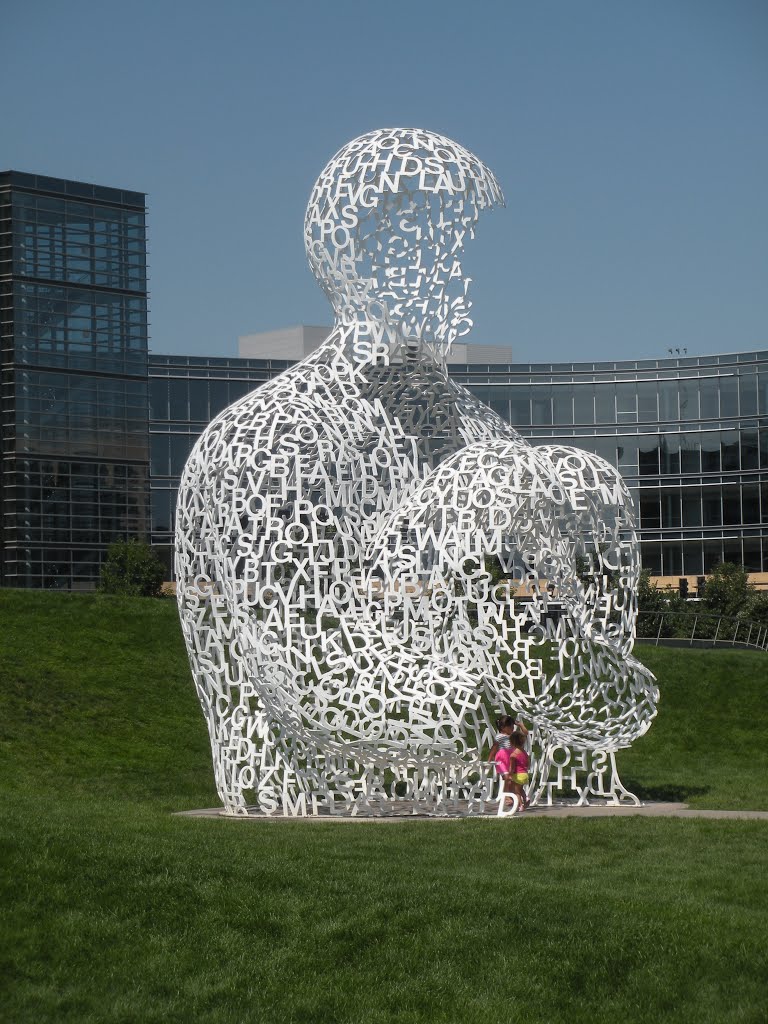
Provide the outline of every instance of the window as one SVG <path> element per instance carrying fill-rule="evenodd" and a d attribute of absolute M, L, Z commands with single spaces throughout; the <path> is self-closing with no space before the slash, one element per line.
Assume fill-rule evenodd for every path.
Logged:
<path fill-rule="evenodd" d="M 739 383 L 739 391 L 740 413 L 743 416 L 753 416 L 757 414 L 757 378 L 755 373 L 741 375 L 738 379 Z"/>
<path fill-rule="evenodd" d="M 531 415 L 530 400 L 527 396 L 519 393 L 522 389 L 514 388 L 510 401 L 510 421 L 513 425 L 526 426 L 530 426 L 531 422 Z"/>
<path fill-rule="evenodd" d="M 758 374 L 758 379 L 757 383 L 758 391 L 758 411 L 760 415 L 768 415 L 768 371 L 763 371 Z"/>
<path fill-rule="evenodd" d="M 614 424 L 617 422 L 616 411 L 616 385 L 613 383 L 600 383 L 595 386 L 595 411 L 596 423 L 601 424 Z"/>
<path fill-rule="evenodd" d="M 483 398 L 484 402 L 495 412 L 505 420 L 509 422 L 509 402 L 508 389 L 497 386 L 486 388 Z M 229 382 L 229 402 L 235 401 L 245 393 L 245 382 L 237 380 Z"/>
<path fill-rule="evenodd" d="M 641 542 L 641 561 L 643 569 L 648 570 L 652 575 L 661 576 L 661 544 L 653 543 Z"/>
<path fill-rule="evenodd" d="M 723 525 L 741 525 L 741 513 L 740 488 L 736 485 L 726 485 L 722 489 Z"/>
<path fill-rule="evenodd" d="M 723 541 L 723 553 L 724 561 L 739 564 L 743 564 L 743 553 L 741 540 L 737 538 L 725 538 Z"/>
<path fill-rule="evenodd" d="M 659 383 L 659 420 L 663 422 L 670 421 L 678 420 L 678 386 L 676 381 L 663 381 Z"/>
<path fill-rule="evenodd" d="M 641 437 L 639 440 L 639 469 L 640 475 L 658 475 L 659 471 L 659 440 L 658 435 L 652 436 L 648 437 Z"/>
<path fill-rule="evenodd" d="M 633 382 L 621 382 L 616 384 L 616 411 L 620 414 L 632 414 L 637 415 L 638 406 L 637 389 L 637 385 Z"/>
<path fill-rule="evenodd" d="M 656 422 L 658 418 L 658 403 L 657 386 L 656 382 L 644 381 L 638 383 L 637 387 L 638 403 L 638 419 L 643 422 Z"/>
<path fill-rule="evenodd" d="M 82 203 L 18 194 L 13 199 L 18 228 L 14 256 L 17 272 L 23 275 L 46 277 L 87 284 L 99 284 L 117 288 L 141 289 L 145 288 L 145 237 L 140 225 L 133 229 L 129 240 L 126 223 L 131 215 L 117 208 L 96 207 Z"/>
<path fill-rule="evenodd" d="M 724 431 L 721 435 L 721 447 L 722 469 L 724 471 L 738 470 L 740 466 L 739 439 L 737 431 Z"/>
<path fill-rule="evenodd" d="M 576 385 L 573 393 L 574 403 L 574 424 L 590 425 L 595 423 L 594 414 L 594 387 L 591 385 Z"/>
<path fill-rule="evenodd" d="M 638 475 L 638 441 L 634 438 L 620 438 L 617 447 L 618 468 L 623 473 L 634 475 Z"/>
<path fill-rule="evenodd" d="M 699 438 L 684 434 L 680 436 L 680 473 L 695 473 L 697 474 L 701 472 L 701 462 Z"/>
<path fill-rule="evenodd" d="M 704 571 L 705 575 L 711 573 L 715 566 L 723 561 L 722 539 L 706 539 L 703 543 Z"/>
<path fill-rule="evenodd" d="M 169 439 L 168 435 L 162 434 L 152 434 L 150 437 L 150 456 L 151 474 L 154 476 L 164 476 L 169 475 L 170 471 L 169 446 Z"/>
<path fill-rule="evenodd" d="M 691 488 L 683 488 L 681 493 L 682 501 L 682 525 L 685 527 L 698 527 L 702 525 L 702 494 L 700 488 L 693 487 Z"/>
<path fill-rule="evenodd" d="M 228 382 L 225 380 L 210 380 L 210 415 L 211 419 L 229 405 L 229 395 Z"/>
<path fill-rule="evenodd" d="M 680 492 L 677 490 L 664 490 L 661 495 L 661 523 L 663 528 L 673 528 L 681 526 L 681 507 Z"/>
<path fill-rule="evenodd" d="M 720 458 L 720 434 L 714 433 L 702 433 L 701 438 L 701 468 L 703 473 L 715 472 L 719 472 L 721 467 Z"/>
<path fill-rule="evenodd" d="M 553 388 L 553 421 L 555 425 L 572 425 L 574 421 L 574 406 L 573 395 L 568 387 L 559 386 Z"/>
<path fill-rule="evenodd" d="M 552 425 L 552 410 L 551 387 L 536 387 L 532 388 L 532 425 Z"/>
<path fill-rule="evenodd" d="M 190 452 L 196 439 L 195 435 L 181 434 L 171 434 L 170 439 L 171 443 L 170 448 L 171 453 L 170 466 L 171 475 L 177 476 L 181 474 Z"/>
<path fill-rule="evenodd" d="M 248 394 L 254 388 L 254 384 L 244 380 L 234 379 L 229 381 L 229 399 L 230 403 L 234 402 Z M 498 393 L 496 400 L 500 403 L 504 403 L 505 412 L 503 414 L 503 418 L 508 420 L 508 389 L 501 387 L 495 389 Z M 492 401 L 491 403 L 492 408 L 495 408 Z"/>
<path fill-rule="evenodd" d="M 640 505 L 640 527 L 645 530 L 650 529 L 659 528 L 661 524 L 661 518 L 659 498 L 658 493 L 652 492 L 641 492 Z"/>
<path fill-rule="evenodd" d="M 617 451 L 616 440 L 613 438 L 598 438 L 594 439 L 584 438 L 582 446 L 585 450 L 593 451 L 597 455 L 602 458 L 615 467 L 617 464 Z"/>
<path fill-rule="evenodd" d="M 520 394 L 521 388 L 513 388 L 510 400 L 509 422 L 520 427 L 530 427 L 530 400 L 526 395 Z"/>
<path fill-rule="evenodd" d="M 722 420 L 723 419 L 739 416 L 739 406 L 738 401 L 739 395 L 738 378 L 734 376 L 720 378 L 720 412 Z"/>
<path fill-rule="evenodd" d="M 209 421 L 208 406 L 208 382 L 203 379 L 190 379 L 188 383 L 189 391 L 189 420 L 205 423 Z"/>
<path fill-rule="evenodd" d="M 699 575 L 703 574 L 703 553 L 701 541 L 694 541 L 692 542 L 684 542 L 682 547 L 683 557 L 683 574 L 688 575 Z"/>
<path fill-rule="evenodd" d="M 721 497 L 719 488 L 704 488 L 702 505 L 703 509 L 703 524 L 705 527 L 718 526 L 722 526 L 722 520 Z"/>
<path fill-rule="evenodd" d="M 750 572 L 760 572 L 762 569 L 761 552 L 761 544 L 759 538 L 744 538 L 743 545 L 743 563 L 746 569 Z"/>
<path fill-rule="evenodd" d="M 671 434 L 667 436 L 662 434 L 660 449 L 660 461 L 661 473 L 666 474 L 679 474 L 681 470 L 680 435 Z"/>
<path fill-rule="evenodd" d="M 758 484 L 744 484 L 742 487 L 742 522 L 745 524 L 760 524 L 760 497 Z"/>
<path fill-rule="evenodd" d="M 761 469 L 768 468 L 768 428 L 761 428 L 759 432 L 759 443 L 760 453 L 759 451 L 760 465 Z"/>
<path fill-rule="evenodd" d="M 759 439 L 757 430 L 746 429 L 741 431 L 740 441 L 741 453 L 741 468 L 745 470 L 759 469 Z"/>
<path fill-rule="evenodd" d="M 170 532 L 173 528 L 173 517 L 171 509 L 173 492 L 169 490 L 152 489 L 151 501 L 152 511 L 151 516 L 152 522 L 151 527 L 153 532 Z"/>
<path fill-rule="evenodd" d="M 171 420 L 184 422 L 189 419 L 188 408 L 188 382 L 184 379 L 169 379 L 169 408 Z"/>
<path fill-rule="evenodd" d="M 662 543 L 663 574 L 667 576 L 676 576 L 678 577 L 682 575 L 682 542 Z"/>
<path fill-rule="evenodd" d="M 680 420 L 694 420 L 699 418 L 699 405 L 698 382 L 690 380 L 682 380 L 679 386 L 679 396 Z"/>

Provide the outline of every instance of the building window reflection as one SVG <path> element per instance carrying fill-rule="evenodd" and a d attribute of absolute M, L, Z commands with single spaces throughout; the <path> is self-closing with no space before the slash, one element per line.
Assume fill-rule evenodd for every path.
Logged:
<path fill-rule="evenodd" d="M 0 319 L 4 379 L 3 413 L 9 430 L 3 432 L 1 577 L 4 585 L 94 589 L 108 545 L 119 538 L 149 536 L 148 376 L 145 212 L 144 195 L 11 171 L 0 173 L 0 249 L 9 255 L 0 268 L 3 315 Z"/>
<path fill-rule="evenodd" d="M 767 482 L 756 478 L 768 465 L 768 422 L 764 428 L 755 415 L 768 413 L 768 371 L 758 372 L 734 358 L 650 361 L 640 364 L 467 366 L 449 368 L 453 375 L 536 444 L 562 443 L 592 451 L 618 466 L 636 497 L 643 564 L 657 574 L 699 574 L 723 557 L 726 536 L 744 552 L 747 538 L 740 535 L 749 523 L 768 524 Z M 174 411 L 188 420 L 165 416 L 153 421 L 153 430 L 163 436 L 161 489 L 176 485 L 178 473 L 196 433 L 209 418 L 277 371 L 276 367 L 236 360 L 198 360 L 184 356 L 173 366 L 171 357 L 160 357 L 152 370 L 153 417 L 162 404 L 162 395 L 178 389 Z M 750 555 L 768 568 L 768 543 L 751 540 Z M 750 422 L 738 422 L 733 410 L 752 417 Z M 170 534 L 159 534 L 157 543 L 170 544 Z M 159 459 L 153 442 L 153 476 Z M 765 365 L 768 355 L 754 357 Z"/>

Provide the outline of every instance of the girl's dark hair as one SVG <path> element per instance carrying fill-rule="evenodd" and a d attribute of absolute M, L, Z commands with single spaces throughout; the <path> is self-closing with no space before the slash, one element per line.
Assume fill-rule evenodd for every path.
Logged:
<path fill-rule="evenodd" d="M 511 716 L 507 715 L 502 715 L 497 719 L 496 723 L 496 727 L 499 732 L 504 728 L 512 726 L 515 724 L 514 720 Z"/>
<path fill-rule="evenodd" d="M 517 748 L 524 749 L 525 743 L 525 737 L 520 731 L 516 731 L 511 735 L 510 739 L 514 744 Z"/>

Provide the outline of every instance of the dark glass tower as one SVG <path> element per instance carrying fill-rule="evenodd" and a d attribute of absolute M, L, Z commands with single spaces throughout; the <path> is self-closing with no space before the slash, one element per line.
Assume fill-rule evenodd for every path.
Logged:
<path fill-rule="evenodd" d="M 147 321 L 145 194 L 11 171 L 0 173 L 0 340 L 2 348 L 2 507 L 0 578 L 4 586 L 93 589 L 108 544 L 117 539 L 148 536 Z"/>

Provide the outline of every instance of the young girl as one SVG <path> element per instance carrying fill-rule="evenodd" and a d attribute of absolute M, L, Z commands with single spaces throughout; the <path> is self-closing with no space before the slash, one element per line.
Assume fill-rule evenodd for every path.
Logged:
<path fill-rule="evenodd" d="M 516 731 L 522 734 L 524 741 L 528 734 L 528 730 L 520 720 L 516 721 L 513 717 L 506 715 L 502 715 L 497 719 L 496 726 L 497 732 L 494 738 L 494 743 L 490 751 L 488 761 L 495 761 L 498 750 L 503 749 L 511 750 L 511 736 Z"/>
<path fill-rule="evenodd" d="M 511 748 L 509 761 L 510 765 L 509 772 L 512 785 L 512 790 L 520 799 L 520 810 L 525 809 L 528 805 L 527 797 L 523 787 L 529 782 L 529 756 L 525 749 L 525 736 L 521 730 L 511 732 L 510 739 Z"/>
<path fill-rule="evenodd" d="M 488 759 L 495 761 L 497 773 L 503 778 L 505 791 L 515 793 L 519 796 L 521 810 L 527 802 L 521 785 L 517 785 L 516 778 L 518 766 L 514 759 L 516 750 L 515 739 L 519 739 L 519 745 L 523 748 L 528 731 L 521 722 L 516 722 L 511 716 L 505 715 L 496 720 L 497 732 L 494 743 Z M 525 765 L 526 772 L 523 783 L 528 781 L 527 768 L 527 755 L 523 749 L 522 753 L 526 760 Z"/>
<path fill-rule="evenodd" d="M 505 789 L 509 789 L 511 764 L 511 754 L 512 748 L 511 737 L 514 731 L 514 721 L 509 715 L 503 715 L 496 722 L 497 732 L 494 743 L 490 753 L 490 760 L 495 761 L 497 773 L 505 780 Z"/>

